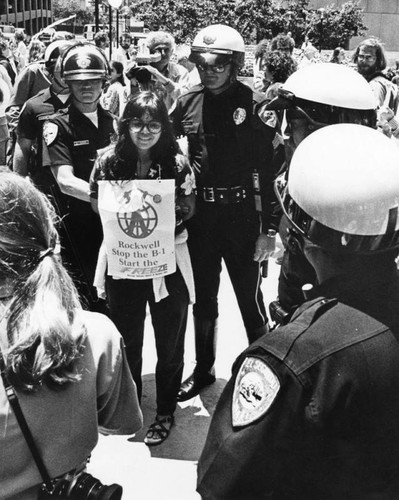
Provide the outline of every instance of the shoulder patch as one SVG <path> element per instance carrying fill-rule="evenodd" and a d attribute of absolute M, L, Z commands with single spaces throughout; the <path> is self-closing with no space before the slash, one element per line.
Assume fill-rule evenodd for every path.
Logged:
<path fill-rule="evenodd" d="M 46 121 L 43 126 L 43 137 L 46 144 L 48 146 L 52 144 L 56 138 L 58 134 L 58 127 L 55 123 L 48 121 Z"/>
<path fill-rule="evenodd" d="M 239 426 L 245 426 L 257 420 L 265 414 L 272 404 L 280 388 L 280 384 L 277 377 L 267 364 L 258 358 L 252 357 L 247 357 L 241 366 L 235 381 L 232 404 L 232 422 L 234 427 Z"/>

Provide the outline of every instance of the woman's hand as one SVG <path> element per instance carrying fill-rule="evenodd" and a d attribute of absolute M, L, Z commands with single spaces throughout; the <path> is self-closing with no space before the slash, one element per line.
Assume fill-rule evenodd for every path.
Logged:
<path fill-rule="evenodd" d="M 176 211 L 179 212 L 181 217 L 183 221 L 190 219 L 194 215 L 195 209 L 195 194 L 193 193 L 189 195 L 184 197 L 178 197 L 176 201 Z"/>

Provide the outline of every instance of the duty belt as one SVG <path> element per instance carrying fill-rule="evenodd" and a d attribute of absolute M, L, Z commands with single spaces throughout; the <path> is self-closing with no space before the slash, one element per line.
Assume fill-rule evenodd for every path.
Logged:
<path fill-rule="evenodd" d="M 225 188 L 203 187 L 197 187 L 197 196 L 201 199 L 207 202 L 212 202 L 220 204 L 228 204 L 239 203 L 246 199 L 249 194 L 249 189 L 241 186 L 236 186 L 232 187 Z"/>

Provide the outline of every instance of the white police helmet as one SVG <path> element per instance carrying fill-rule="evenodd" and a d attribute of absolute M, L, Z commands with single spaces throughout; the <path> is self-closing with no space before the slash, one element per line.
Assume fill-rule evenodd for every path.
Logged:
<path fill-rule="evenodd" d="M 368 253 L 390 250 L 399 246 L 399 150 L 393 141 L 374 129 L 354 124 L 336 124 L 319 129 L 302 141 L 295 151 L 291 162 L 287 186 L 283 190 L 281 183 L 276 183 L 276 190 L 280 197 L 280 202 L 295 232 L 331 252 Z"/>
<path fill-rule="evenodd" d="M 195 63 L 202 61 L 208 64 L 222 64 L 229 61 L 233 62 L 238 66 L 244 65 L 245 51 L 245 44 L 243 38 L 235 29 L 225 25 L 219 24 L 215 24 L 202 29 L 195 37 L 191 49 L 190 60 Z"/>
<path fill-rule="evenodd" d="M 316 103 L 345 108 L 364 110 L 373 109 L 376 107 L 374 95 L 367 81 L 355 70 L 346 66 L 329 63 L 321 63 L 304 67 L 290 75 L 282 87 L 282 91 L 274 102 L 274 105 L 283 108 L 287 108 L 296 99 L 302 99 Z"/>

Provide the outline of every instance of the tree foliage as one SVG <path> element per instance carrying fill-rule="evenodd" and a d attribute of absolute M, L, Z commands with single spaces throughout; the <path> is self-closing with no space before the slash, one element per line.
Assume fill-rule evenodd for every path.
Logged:
<path fill-rule="evenodd" d="M 76 24 L 81 25 L 87 24 L 93 22 L 93 13 L 88 9 L 81 9 L 79 1 L 75 0 L 71 0 L 67 3 L 61 2 L 57 2 L 57 0 L 53 0 L 53 16 L 55 20 L 66 18 L 76 13 L 76 19 L 75 17 Z"/>
<path fill-rule="evenodd" d="M 331 4 L 325 8 L 326 19 L 321 20 L 320 10 L 309 9 L 310 0 L 132 0 L 119 11 L 126 17 L 144 21 L 146 27 L 152 30 L 162 29 L 171 32 L 179 43 L 191 40 L 200 29 L 211 24 L 223 23 L 236 28 L 242 35 L 247 43 L 256 43 L 262 39 L 270 39 L 280 33 L 290 31 L 298 46 L 303 40 L 306 33 L 316 46 L 320 46 L 320 42 L 324 48 L 334 48 L 339 45 L 345 46 L 351 37 L 363 34 L 367 28 L 363 22 L 363 12 L 359 5 L 359 1 L 347 1 L 340 9 Z M 57 0 L 54 0 L 54 18 L 66 17 L 74 13 L 78 14 L 77 21 L 82 24 L 94 21 L 93 9 L 81 11 L 77 0 L 71 0 L 67 7 L 57 7 Z M 98 0 L 100 4 L 106 4 L 106 0 Z M 84 22 L 79 22 L 84 17 Z"/>
<path fill-rule="evenodd" d="M 347 48 L 350 38 L 354 36 L 358 36 L 364 34 L 367 28 L 363 22 L 363 11 L 359 6 L 358 2 L 347 1 L 339 10 L 331 5 L 326 7 L 325 14 L 325 18 L 322 22 L 318 11 L 314 11 L 310 13 L 308 34 L 311 39 L 320 47 L 327 49 L 333 49 L 339 46 Z"/>

